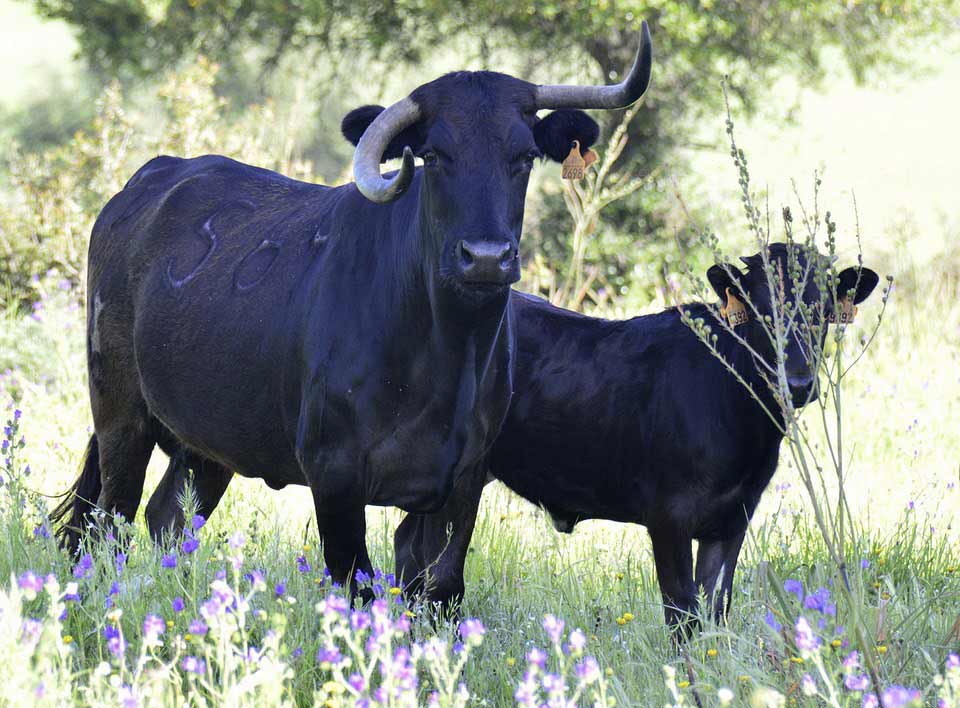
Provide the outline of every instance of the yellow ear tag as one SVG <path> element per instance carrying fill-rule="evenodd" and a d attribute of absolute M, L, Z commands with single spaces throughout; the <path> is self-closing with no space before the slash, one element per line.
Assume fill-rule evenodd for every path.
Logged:
<path fill-rule="evenodd" d="M 749 315 L 746 306 L 732 293 L 731 288 L 726 288 L 727 304 L 720 309 L 721 315 L 725 317 L 729 322 L 730 326 L 735 327 L 749 321 Z"/>
<path fill-rule="evenodd" d="M 587 149 L 587 151 L 583 154 L 583 158 L 585 162 L 585 167 L 588 167 L 592 164 L 598 160 L 598 154 L 591 149 Z"/>
<path fill-rule="evenodd" d="M 569 153 L 562 163 L 562 169 L 561 173 L 562 179 L 569 180 L 582 180 L 585 175 L 585 170 L 587 163 L 580 153 L 580 145 L 579 141 L 575 140 Z"/>
<path fill-rule="evenodd" d="M 837 310 L 831 313 L 828 319 L 830 323 L 837 324 L 849 324 L 854 322 L 858 309 L 849 298 L 843 297 L 837 301 Z"/>

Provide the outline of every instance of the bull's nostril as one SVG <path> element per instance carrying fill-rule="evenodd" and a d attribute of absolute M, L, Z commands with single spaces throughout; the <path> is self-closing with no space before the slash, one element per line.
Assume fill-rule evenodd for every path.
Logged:
<path fill-rule="evenodd" d="M 458 245 L 459 256 L 464 267 L 469 267 L 474 263 L 475 259 L 474 255 L 470 250 L 468 245 L 462 240 Z"/>

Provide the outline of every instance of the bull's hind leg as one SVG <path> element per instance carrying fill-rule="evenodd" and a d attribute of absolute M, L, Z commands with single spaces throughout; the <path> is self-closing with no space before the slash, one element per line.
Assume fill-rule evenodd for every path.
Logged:
<path fill-rule="evenodd" d="M 146 469 L 155 443 L 149 433 L 147 416 L 144 410 L 142 415 L 133 415 L 111 420 L 109 425 L 98 425 L 96 432 L 98 438 L 101 480 L 101 488 L 97 506 L 109 514 L 118 514 L 131 523 L 134 519 L 142 496 Z"/>
<path fill-rule="evenodd" d="M 197 513 L 208 519 L 217 506 L 232 479 L 233 473 L 222 465 L 184 450 L 175 450 L 171 456 L 166 472 L 149 500 L 146 511 L 146 519 L 152 538 L 159 543 L 165 531 L 178 536 L 186 525 L 182 502 L 185 497 L 187 483 L 191 484 L 197 505 Z"/>

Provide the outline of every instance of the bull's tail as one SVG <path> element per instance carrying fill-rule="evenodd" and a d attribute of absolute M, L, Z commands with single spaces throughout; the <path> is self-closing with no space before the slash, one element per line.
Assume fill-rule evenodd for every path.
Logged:
<path fill-rule="evenodd" d="M 73 486 L 62 495 L 63 499 L 50 515 L 50 519 L 56 530 L 56 534 L 62 547 L 74 554 L 79 547 L 82 531 L 88 522 L 90 512 L 94 509 L 101 490 L 101 482 L 98 439 L 94 433 L 90 439 L 83 460 L 81 472 Z"/>

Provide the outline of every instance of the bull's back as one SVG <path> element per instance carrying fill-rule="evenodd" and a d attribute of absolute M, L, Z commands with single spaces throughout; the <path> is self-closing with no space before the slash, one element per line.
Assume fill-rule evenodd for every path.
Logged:
<path fill-rule="evenodd" d="M 315 234 L 322 229 L 329 190 L 216 156 L 188 159 L 159 157 L 143 166 L 101 213 L 91 239 L 89 298 L 101 317 L 117 313 L 130 335 L 143 397 L 153 415 L 191 446 L 243 472 L 245 467 L 276 464 L 276 430 L 280 417 L 280 374 L 290 337 L 277 337 L 296 314 L 296 295 L 305 274 L 315 261 Z M 252 459 L 248 451 L 260 449 L 258 442 L 265 446 L 261 459 Z"/>

